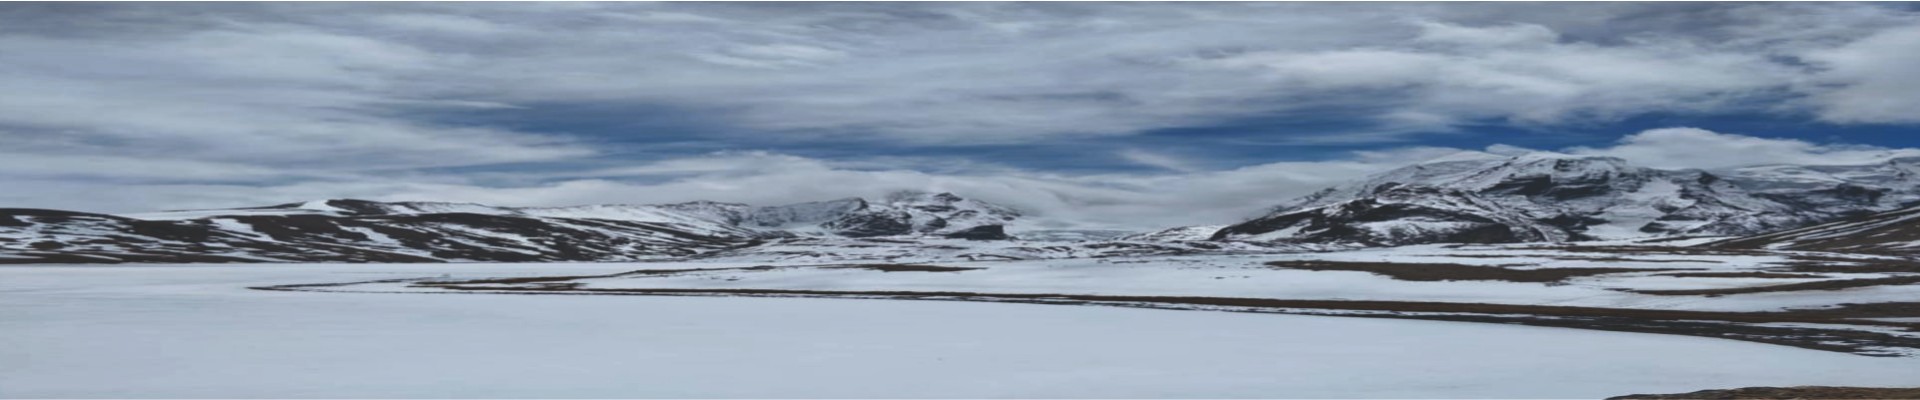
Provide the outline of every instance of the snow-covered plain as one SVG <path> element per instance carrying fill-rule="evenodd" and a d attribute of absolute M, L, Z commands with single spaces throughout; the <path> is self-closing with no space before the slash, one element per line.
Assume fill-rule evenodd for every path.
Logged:
<path fill-rule="evenodd" d="M 33 266 L 0 268 L 0 397 L 1286 397 L 1593 397 L 1725 387 L 1811 385 L 1920 386 L 1920 358 L 1879 358 L 1708 338 L 1468 323 L 1019 304 L 830 299 L 462 294 L 311 293 L 248 290 L 247 286 L 445 276 L 459 278 L 612 273 L 650 267 L 642 264 L 562 264 L 109 266 Z"/>

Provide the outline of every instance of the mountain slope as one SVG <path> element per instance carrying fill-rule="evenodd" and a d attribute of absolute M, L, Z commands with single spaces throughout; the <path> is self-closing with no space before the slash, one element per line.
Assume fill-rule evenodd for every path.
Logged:
<path fill-rule="evenodd" d="M 1292 212 L 1279 213 L 1222 228 L 1211 236 L 1213 240 L 1279 241 L 1303 243 L 1349 243 L 1372 246 L 1443 242 L 1448 243 L 1501 243 L 1555 240 L 1557 231 L 1541 225 L 1530 219 L 1513 215 L 1472 193 L 1424 186 L 1395 186 L 1385 188 L 1366 197 Z"/>
<path fill-rule="evenodd" d="M 704 201 L 653 205 L 612 204 L 561 207 L 500 207 L 469 203 L 425 202 L 378 202 L 349 199 L 323 200 L 252 208 L 175 211 L 124 215 L 132 218 L 150 220 L 190 220 L 217 217 L 265 216 L 302 216 L 357 217 L 462 213 L 513 217 L 585 219 L 654 223 L 705 235 L 782 236 L 786 235 L 864 237 L 911 235 L 946 235 L 988 225 L 1003 225 L 1017 220 L 1021 215 L 1012 209 L 951 194 L 902 191 L 874 200 L 855 198 L 764 207 Z"/>
<path fill-rule="evenodd" d="M 1841 218 L 1897 208 L 1920 197 L 1920 184 L 1908 159 L 1864 166 L 1758 167 L 1728 171 L 1662 170 L 1632 166 L 1617 158 L 1538 153 L 1504 157 L 1481 153 L 1464 153 L 1382 173 L 1361 181 L 1326 189 L 1277 208 L 1271 214 L 1225 227 L 1211 237 L 1216 240 L 1242 240 L 1308 243 L 1351 243 L 1376 246 L 1448 242 L 1494 242 L 1565 241 L 1687 235 L 1725 236 L 1746 235 L 1805 226 Z"/>
<path fill-rule="evenodd" d="M 109 215 L 26 209 L 0 209 L 0 254 L 8 254 L 0 262 L 189 262 L 292 261 L 398 262 L 471 261 L 623 261 L 673 258 L 748 244 L 759 237 L 745 234 L 711 234 L 686 230 L 680 225 L 637 221 L 519 216 L 457 212 L 451 213 L 363 215 L 308 214 L 219 216 L 172 220 L 143 220 Z"/>
<path fill-rule="evenodd" d="M 764 229 L 768 228 L 803 234 L 861 237 L 908 235 L 947 235 L 985 226 L 1000 226 L 1014 221 L 1021 216 L 1017 211 L 989 203 L 963 198 L 953 194 L 904 191 L 891 194 L 877 201 L 854 198 L 751 209 L 744 218 L 743 225 Z"/>
<path fill-rule="evenodd" d="M 653 223 L 670 226 L 676 229 L 708 235 L 755 235 L 756 231 L 735 226 L 750 206 L 743 204 L 708 202 L 695 202 L 653 205 L 608 204 L 560 207 L 501 207 L 470 203 L 428 202 L 380 202 L 352 199 L 332 199 L 250 208 L 170 211 L 121 215 L 125 217 L 147 220 L 197 220 L 217 217 L 286 216 L 354 217 L 397 216 L 461 213 L 510 217 L 588 219 Z"/>
<path fill-rule="evenodd" d="M 1801 228 L 1705 244 L 1706 247 L 1843 252 L 1920 255 L 1920 207 L 1908 208 Z"/>
<path fill-rule="evenodd" d="M 657 205 L 596 205 L 565 207 L 499 207 L 468 203 L 394 202 L 336 199 L 237 209 L 173 211 L 122 216 L 36 209 L 0 209 L 0 263 L 73 262 L 250 262 L 273 261 L 390 262 L 475 261 L 508 262 L 549 261 L 626 261 L 677 258 L 759 244 L 768 239 L 799 237 L 844 238 L 879 237 L 963 239 L 969 241 L 1012 239 L 1002 226 L 1019 218 L 1019 212 L 946 193 L 900 192 L 875 201 L 852 199 L 758 208 L 742 204 L 698 202 Z"/>

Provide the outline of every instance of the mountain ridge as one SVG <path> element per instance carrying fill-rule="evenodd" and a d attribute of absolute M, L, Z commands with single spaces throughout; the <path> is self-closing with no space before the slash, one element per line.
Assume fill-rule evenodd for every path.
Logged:
<path fill-rule="evenodd" d="M 857 198 L 764 207 L 706 201 L 646 205 L 610 204 L 556 207 L 505 207 L 453 202 L 382 202 L 353 199 L 327 199 L 246 208 L 187 210 L 117 215 L 38 209 L 0 209 L 0 263 L 47 262 L 225 262 L 300 261 L 395 262 L 478 261 L 637 261 L 677 258 L 759 244 L 773 239 L 805 237 L 840 238 L 896 237 L 986 241 L 1014 239 L 1002 226 L 1021 217 L 1015 210 L 946 193 L 902 192 L 873 201 Z"/>
<path fill-rule="evenodd" d="M 1920 159 L 1898 159 L 1864 165 L 1749 167 L 1719 171 L 1692 169 L 1667 170 L 1633 166 L 1622 158 L 1551 153 L 1533 153 L 1502 157 L 1456 154 L 1376 174 L 1356 182 L 1330 187 L 1277 206 L 1269 214 L 1226 226 L 1209 239 L 1307 243 L 1353 243 L 1376 246 L 1447 242 L 1575 241 L 1687 235 L 1740 236 L 1793 228 L 1899 208 L 1920 201 Z"/>
<path fill-rule="evenodd" d="M 970 259 L 1095 256 L 1117 254 L 1177 254 L 1190 252 L 1304 250 L 1437 243 L 1559 242 L 1678 236 L 1744 236 L 1787 230 L 1899 209 L 1920 201 L 1920 158 L 1847 166 L 1760 166 L 1722 170 L 1667 170 L 1635 166 L 1622 159 L 1547 153 L 1506 155 L 1471 152 L 1452 155 L 1391 170 L 1284 202 L 1266 215 L 1227 225 L 1182 227 L 1144 232 L 1039 229 L 1019 210 L 948 193 L 901 191 L 874 198 L 854 197 L 770 206 L 704 201 L 661 204 L 602 204 L 555 207 L 507 207 L 455 202 L 383 202 L 353 199 L 327 199 L 255 207 L 109 215 L 56 210 L 0 209 L 0 263 L 51 262 L 228 262 L 261 261 L 429 262 L 446 261 L 638 261 L 697 257 L 766 258 L 831 260 L 841 256 L 899 258 L 923 253 Z"/>

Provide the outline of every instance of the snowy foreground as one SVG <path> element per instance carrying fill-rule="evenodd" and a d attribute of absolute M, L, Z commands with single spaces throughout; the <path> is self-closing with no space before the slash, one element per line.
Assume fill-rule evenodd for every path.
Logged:
<path fill-rule="evenodd" d="M 1878 357 L 1701 337 L 1457 322 L 1026 304 L 845 299 L 491 294 L 482 292 L 366 293 L 249 290 L 250 286 L 430 278 L 438 281 L 481 278 L 611 274 L 641 269 L 734 267 L 728 263 L 680 264 L 232 265 L 180 266 L 27 266 L 0 268 L 0 397 L 1361 397 L 1512 397 L 1583 398 L 1729 387 L 1811 385 L 1920 386 L 1920 357 Z M 1030 278 L 1040 270 L 1009 268 L 1002 272 L 866 272 L 872 275 L 816 276 L 809 270 L 775 270 L 755 281 L 711 274 L 611 280 L 586 285 L 627 286 L 649 281 L 673 286 L 734 285 L 805 287 L 809 281 L 882 287 L 938 284 L 915 276 L 956 278 L 955 287 L 996 284 L 991 277 Z M 1322 274 L 1325 283 L 1366 289 L 1371 275 L 1345 271 L 1290 271 Z M 1172 272 L 1132 272 L 1139 278 L 1193 289 L 1206 287 Z M 1500 289 L 1506 283 L 1468 283 L 1455 293 L 1433 288 L 1422 296 Z M 1749 308 L 1756 303 L 1705 300 L 1689 305 L 1707 308 Z M 1584 286 L 1525 284 L 1546 297 Z M 1192 265 L 1171 266 L 1165 271 L 1203 271 L 1209 281 L 1226 274 Z M 1409 289 L 1436 283 L 1386 280 L 1373 283 Z M 1237 281 L 1275 279 L 1246 270 Z M 1222 290 L 1253 290 L 1254 285 L 1223 283 Z M 1867 288 L 1871 298 L 1890 288 Z M 1622 282 L 1654 281 L 1642 275 Z"/>

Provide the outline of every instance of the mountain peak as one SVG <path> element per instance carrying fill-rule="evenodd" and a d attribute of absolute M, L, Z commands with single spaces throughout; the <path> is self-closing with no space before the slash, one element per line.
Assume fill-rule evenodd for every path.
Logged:
<path fill-rule="evenodd" d="M 1461 151 L 1438 157 L 1425 160 L 1415 165 L 1461 162 L 1480 162 L 1502 160 L 1508 159 L 1513 157 L 1503 155 L 1479 151 Z"/>
<path fill-rule="evenodd" d="M 1612 158 L 1617 159 L 1616 157 L 1579 155 L 1548 151 L 1540 151 L 1536 150 L 1527 152 L 1509 155 L 1509 159 L 1519 161 L 1553 160 L 1562 159 L 1595 159 Z"/>

